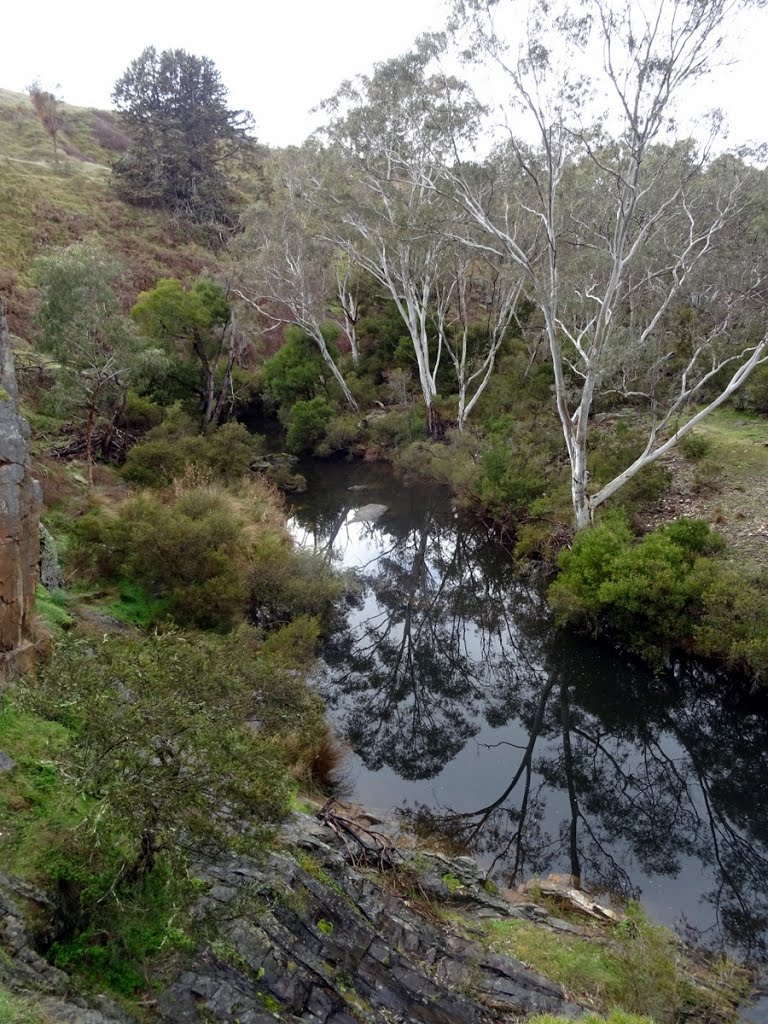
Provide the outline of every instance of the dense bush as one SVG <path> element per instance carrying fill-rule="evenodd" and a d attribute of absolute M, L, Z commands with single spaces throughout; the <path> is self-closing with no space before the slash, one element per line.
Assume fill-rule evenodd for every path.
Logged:
<path fill-rule="evenodd" d="M 138 583 L 153 597 L 165 599 L 168 614 L 179 624 L 216 629 L 228 629 L 244 613 L 248 596 L 245 531 L 243 524 L 224 495 L 213 490 L 198 488 L 182 494 L 174 501 L 166 503 L 151 495 L 141 495 L 127 501 L 111 517 L 94 512 L 80 520 L 74 527 L 74 544 L 82 560 L 93 568 L 99 576 L 109 579 L 125 578 Z"/>
<path fill-rule="evenodd" d="M 332 415 L 332 409 L 328 401 L 320 395 L 307 401 L 298 401 L 294 403 L 287 417 L 287 424 L 286 445 L 289 451 L 297 453 L 311 451 L 324 436 Z"/>
<path fill-rule="evenodd" d="M 314 658 L 317 624 L 302 618 L 263 645 L 253 628 L 225 636 L 171 632 L 147 637 L 119 635 L 77 638 L 60 643 L 34 684 L 18 686 L 13 698 L 25 711 L 5 708 L 0 725 L 3 741 L 21 761 L 21 724 L 34 739 L 45 761 L 45 799 L 18 805 L 13 832 L 21 846 L 16 855 L 27 860 L 32 852 L 38 882 L 46 881 L 57 901 L 57 940 L 50 953 L 57 965 L 126 995 L 147 986 L 146 964 L 156 953 L 194 945 L 185 933 L 186 908 L 196 894 L 186 869 L 190 856 L 215 855 L 225 848 L 253 851 L 271 840 L 276 825 L 289 809 L 296 773 L 304 776 L 326 740 L 322 701 L 304 682 L 303 671 Z M 42 769 L 32 772 L 24 759 L 21 772 L 36 780 Z M 21 774 L 15 784 L 34 796 Z"/>
<path fill-rule="evenodd" d="M 213 485 L 177 486 L 163 497 L 147 492 L 126 501 L 108 515 L 97 509 L 77 520 L 73 528 L 69 554 L 79 571 L 96 580 L 120 582 L 138 606 L 132 620 L 144 626 L 168 618 L 180 625 L 227 631 L 253 608 L 264 625 L 287 623 L 301 614 L 318 616 L 326 622 L 341 588 L 326 563 L 305 552 L 295 550 L 283 527 L 283 514 L 276 492 L 266 481 L 256 478 L 227 489 Z"/>
<path fill-rule="evenodd" d="M 606 516 L 601 524 L 576 536 L 572 550 L 562 552 L 558 560 L 560 575 L 549 589 L 549 600 L 560 622 L 587 623 L 594 629 L 603 624 L 616 629 L 632 646 L 649 654 L 669 644 L 683 644 L 691 639 L 703 592 L 703 579 L 715 568 L 709 556 L 723 548 L 722 538 L 712 533 L 705 522 L 698 520 L 677 520 L 636 542 L 624 514 L 614 512 Z"/>
<path fill-rule="evenodd" d="M 326 391 L 333 378 L 330 369 L 323 360 L 315 343 L 300 328 L 288 327 L 285 333 L 285 342 L 275 355 L 264 364 L 263 385 L 265 395 L 284 416 L 296 402 L 312 400 L 320 390 Z M 331 331 L 325 340 L 333 357 L 337 359 L 338 353 L 334 341 L 337 331 Z"/>
<path fill-rule="evenodd" d="M 335 604 L 342 592 L 343 584 L 321 557 L 308 551 L 294 550 L 287 540 L 273 534 L 264 536 L 251 551 L 249 556 L 251 612 L 256 621 L 264 624 L 285 623 L 300 615 L 313 616 L 327 626 Z"/>
<path fill-rule="evenodd" d="M 250 434 L 242 424 L 231 422 L 219 427 L 212 427 L 204 434 L 195 433 L 190 424 L 188 433 L 176 428 L 167 428 L 163 425 L 149 433 L 148 438 L 131 448 L 122 471 L 125 478 L 142 486 L 158 487 L 167 485 L 193 467 L 203 476 L 228 482 L 237 480 L 248 473 L 250 465 L 263 449 L 263 438 Z"/>

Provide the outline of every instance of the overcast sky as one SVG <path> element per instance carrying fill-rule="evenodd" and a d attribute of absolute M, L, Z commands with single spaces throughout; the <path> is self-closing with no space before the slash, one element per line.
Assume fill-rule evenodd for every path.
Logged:
<path fill-rule="evenodd" d="M 341 80 L 369 70 L 373 63 L 404 51 L 418 33 L 443 25 L 443 0 L 255 0 L 251 3 L 142 0 L 109 4 L 92 0 L 39 0 L 4 5 L 1 26 L 0 87 L 21 91 L 36 78 L 71 104 L 109 108 L 113 83 L 146 46 L 182 49 L 214 60 L 229 91 L 232 107 L 251 109 L 260 139 L 272 146 L 301 142 L 318 122 L 308 110 L 333 92 Z M 714 84 L 696 91 L 702 105 L 721 105 L 729 119 L 732 143 L 768 140 L 765 110 L 768 102 L 768 14 L 761 12 L 746 19 L 731 42 L 740 59 L 737 67 L 720 71 Z"/>

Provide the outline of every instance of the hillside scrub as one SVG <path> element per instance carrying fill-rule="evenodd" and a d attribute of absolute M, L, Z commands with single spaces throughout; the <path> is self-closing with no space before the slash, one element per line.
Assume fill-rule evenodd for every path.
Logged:
<path fill-rule="evenodd" d="M 48 953 L 54 961 L 100 991 L 105 986 L 126 996 L 147 985 L 147 968 L 162 952 L 191 948 L 191 930 L 186 911 L 198 891 L 188 871 L 188 859 L 229 849 L 254 852 L 263 849 L 292 805 L 296 775 L 311 783 L 311 765 L 326 741 L 322 702 L 306 685 L 303 674 L 313 660 L 317 626 L 305 619 L 289 629 L 284 642 L 276 632 L 268 647 L 258 632 L 245 627 L 225 637 L 169 631 L 151 636 L 79 634 L 57 642 L 52 659 L 34 680 L 19 683 L 0 713 L 0 745 L 16 759 L 18 768 L 0 778 L 0 816 L 5 865 L 49 891 L 57 907 L 56 940 Z M 293 653 L 287 660 L 280 652 L 288 645 Z"/>
<path fill-rule="evenodd" d="M 286 622 L 295 614 L 317 614 L 326 620 L 340 589 L 325 566 L 311 556 L 294 550 L 284 529 L 281 507 L 274 488 L 259 477 L 238 482 L 229 488 L 206 482 L 192 473 L 164 493 L 143 492 L 108 511 L 97 509 L 79 519 L 72 527 L 69 551 L 72 564 L 86 579 L 136 583 L 154 604 L 148 623 L 168 618 L 179 625 L 226 631 L 245 618 L 252 604 L 258 604 L 262 620 Z"/>

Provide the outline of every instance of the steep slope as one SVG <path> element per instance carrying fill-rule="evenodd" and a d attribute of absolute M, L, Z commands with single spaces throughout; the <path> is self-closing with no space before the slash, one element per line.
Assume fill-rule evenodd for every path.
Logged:
<path fill-rule="evenodd" d="M 121 285 L 126 303 L 132 302 L 138 291 L 152 287 L 160 276 L 190 277 L 214 263 L 214 254 L 196 239 L 193 232 L 161 214 L 128 206 L 113 194 L 109 186 L 110 166 L 124 149 L 128 141 L 113 113 L 61 105 L 63 124 L 59 139 L 59 161 L 55 164 L 51 140 L 36 117 L 28 96 L 0 89 L 0 294 L 6 301 L 11 330 L 23 337 L 29 337 L 33 298 L 30 270 L 33 259 L 48 246 L 69 244 L 97 232 L 113 253 L 124 260 L 127 270 Z"/>

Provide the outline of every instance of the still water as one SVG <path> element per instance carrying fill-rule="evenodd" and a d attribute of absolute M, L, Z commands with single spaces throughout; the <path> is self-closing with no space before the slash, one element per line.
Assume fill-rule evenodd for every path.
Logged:
<path fill-rule="evenodd" d="M 458 515 L 443 490 L 402 484 L 386 467 L 319 463 L 302 468 L 310 487 L 293 501 L 292 529 L 298 541 L 354 575 L 359 582 L 346 612 L 346 624 L 327 643 L 319 685 L 338 729 L 353 749 L 345 770 L 354 798 L 370 808 L 420 810 L 437 817 L 466 843 L 505 885 L 554 872 L 577 874 L 592 891 L 640 898 L 650 914 L 702 942 L 764 960 L 768 951 L 768 700 L 739 681 L 684 662 L 659 675 L 615 648 L 554 629 L 539 590 L 520 581 L 509 558 L 485 531 Z M 356 509 L 371 502 L 388 506 L 376 522 L 352 522 Z"/>

